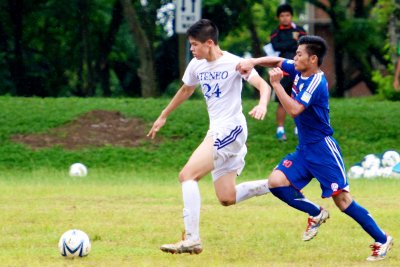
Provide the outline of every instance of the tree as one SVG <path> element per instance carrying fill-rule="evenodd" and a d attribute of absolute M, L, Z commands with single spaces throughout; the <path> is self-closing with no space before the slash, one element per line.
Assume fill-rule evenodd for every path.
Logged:
<path fill-rule="evenodd" d="M 122 5 L 126 19 L 130 28 L 131 32 L 135 42 L 137 42 L 137 46 L 140 47 L 138 53 L 140 60 L 140 66 L 138 70 L 138 74 L 141 80 L 142 88 L 142 97 L 154 97 L 159 95 L 159 91 L 157 83 L 153 53 L 153 49 L 152 45 L 141 24 L 137 13 L 132 4 L 130 0 L 121 0 Z"/>
<path fill-rule="evenodd" d="M 376 2 L 354 1 L 354 8 L 343 1 L 333 0 L 326 1 L 316 0 L 308 0 L 306 1 L 321 9 L 329 15 L 334 39 L 334 52 L 335 66 L 336 82 L 334 94 L 339 97 L 343 97 L 346 90 L 363 80 L 374 93 L 376 86 L 371 77 L 372 68 L 372 56 L 383 64 L 387 64 L 383 56 L 381 42 L 383 35 L 373 20 L 370 20 L 371 9 Z"/>
<path fill-rule="evenodd" d="M 99 58 L 96 65 L 96 69 L 99 75 L 102 90 L 104 96 L 111 96 L 110 83 L 110 63 L 109 58 L 112 48 L 115 43 L 116 36 L 121 25 L 123 16 L 122 11 L 122 6 L 120 1 L 116 0 L 113 6 L 112 10 L 111 21 L 108 28 L 107 32 L 101 33 L 100 38 L 100 49 Z"/>

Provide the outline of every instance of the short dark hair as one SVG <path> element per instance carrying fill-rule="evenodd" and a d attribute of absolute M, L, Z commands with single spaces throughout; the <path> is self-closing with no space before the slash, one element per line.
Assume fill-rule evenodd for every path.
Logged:
<path fill-rule="evenodd" d="M 293 7 L 292 9 L 291 5 L 287 4 L 280 4 L 282 5 L 278 6 L 277 11 L 277 17 L 279 17 L 279 15 L 283 12 L 289 12 L 293 17 Z"/>
<path fill-rule="evenodd" d="M 219 31 L 217 27 L 211 20 L 205 19 L 201 19 L 198 21 L 190 26 L 186 33 L 187 37 L 191 37 L 203 43 L 210 39 L 217 45 L 219 36 Z"/>
<path fill-rule="evenodd" d="M 318 58 L 318 66 L 321 66 L 324 58 L 326 54 L 328 47 L 326 41 L 321 37 L 319 36 L 307 35 L 299 38 L 298 43 L 298 45 L 306 45 L 306 50 L 309 55 L 316 55 Z"/>

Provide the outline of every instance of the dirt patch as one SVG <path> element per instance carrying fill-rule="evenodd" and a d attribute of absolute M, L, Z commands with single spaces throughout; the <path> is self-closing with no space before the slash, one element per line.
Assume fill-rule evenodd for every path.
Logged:
<path fill-rule="evenodd" d="M 145 141 L 150 141 L 146 136 L 148 130 L 144 121 L 136 118 L 126 118 L 119 112 L 99 110 L 95 110 L 89 112 L 62 126 L 52 129 L 47 133 L 23 135 L 19 134 L 12 136 L 13 141 L 25 144 L 29 146 L 33 149 L 45 148 L 55 146 L 60 146 L 66 149 L 72 150 L 90 147 L 100 147 L 109 145 L 123 147 L 137 147 Z"/>

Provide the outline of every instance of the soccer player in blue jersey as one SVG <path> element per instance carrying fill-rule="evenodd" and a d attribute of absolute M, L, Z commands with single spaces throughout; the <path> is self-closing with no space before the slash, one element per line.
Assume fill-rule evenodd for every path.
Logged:
<path fill-rule="evenodd" d="M 286 111 L 293 117 L 298 128 L 298 137 L 299 143 L 295 152 L 286 155 L 268 177 L 271 193 L 292 207 L 296 209 L 309 214 L 308 224 L 303 236 L 304 241 L 310 240 L 316 235 L 319 228 L 330 216 L 327 210 L 305 198 L 301 191 L 314 177 L 319 181 L 322 191 L 322 198 L 332 197 L 335 204 L 340 210 L 355 220 L 376 241 L 371 246 L 373 253 L 366 260 L 371 261 L 383 260 L 393 244 L 393 238 L 385 233 L 377 224 L 367 210 L 358 204 L 350 195 L 348 182 L 340 148 L 333 136 L 333 130 L 330 124 L 328 100 L 329 96 L 327 79 L 320 68 L 327 50 L 326 42 L 319 36 L 304 36 L 299 39 L 296 54 L 293 60 L 276 57 L 265 57 L 249 59 L 238 64 L 237 68 L 244 76 L 256 65 L 274 68 L 269 71 L 270 82 Z M 292 97 L 286 93 L 280 82 L 283 75 L 282 71 L 288 72 L 294 81 L 292 93 Z"/>

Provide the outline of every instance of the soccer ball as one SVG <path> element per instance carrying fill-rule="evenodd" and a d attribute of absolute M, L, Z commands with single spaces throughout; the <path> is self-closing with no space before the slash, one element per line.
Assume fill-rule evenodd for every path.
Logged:
<path fill-rule="evenodd" d="M 85 165 L 81 163 L 75 163 L 71 165 L 69 171 L 69 175 L 75 177 L 83 177 L 87 175 L 88 171 Z"/>
<path fill-rule="evenodd" d="M 72 258 L 79 257 L 83 257 L 88 255 L 91 249 L 91 244 L 88 236 L 85 232 L 75 229 L 71 229 L 73 230 L 69 230 L 62 235 L 58 243 L 59 251 L 63 257 Z"/>
<path fill-rule="evenodd" d="M 396 165 L 396 164 L 400 162 L 400 157 L 399 153 L 393 150 L 389 150 L 385 152 L 384 153 L 382 156 L 382 161 L 381 159 L 382 165 L 382 166 L 387 167 L 392 167 Z"/>
<path fill-rule="evenodd" d="M 392 176 L 393 168 L 394 167 L 384 167 L 380 169 L 381 171 L 381 176 L 384 177 L 390 177 Z"/>
<path fill-rule="evenodd" d="M 363 177 L 366 178 L 375 178 L 381 176 L 380 168 L 378 167 L 372 167 L 368 169 L 365 169 L 364 172 Z"/>
<path fill-rule="evenodd" d="M 380 167 L 380 159 L 374 154 L 369 154 L 365 156 L 361 163 L 362 167 L 366 170 L 371 169 L 376 169 Z"/>
<path fill-rule="evenodd" d="M 355 165 L 351 167 L 350 168 L 347 174 L 349 178 L 354 178 L 354 179 L 363 177 L 364 172 L 364 168 L 362 166 L 358 165 Z"/>

